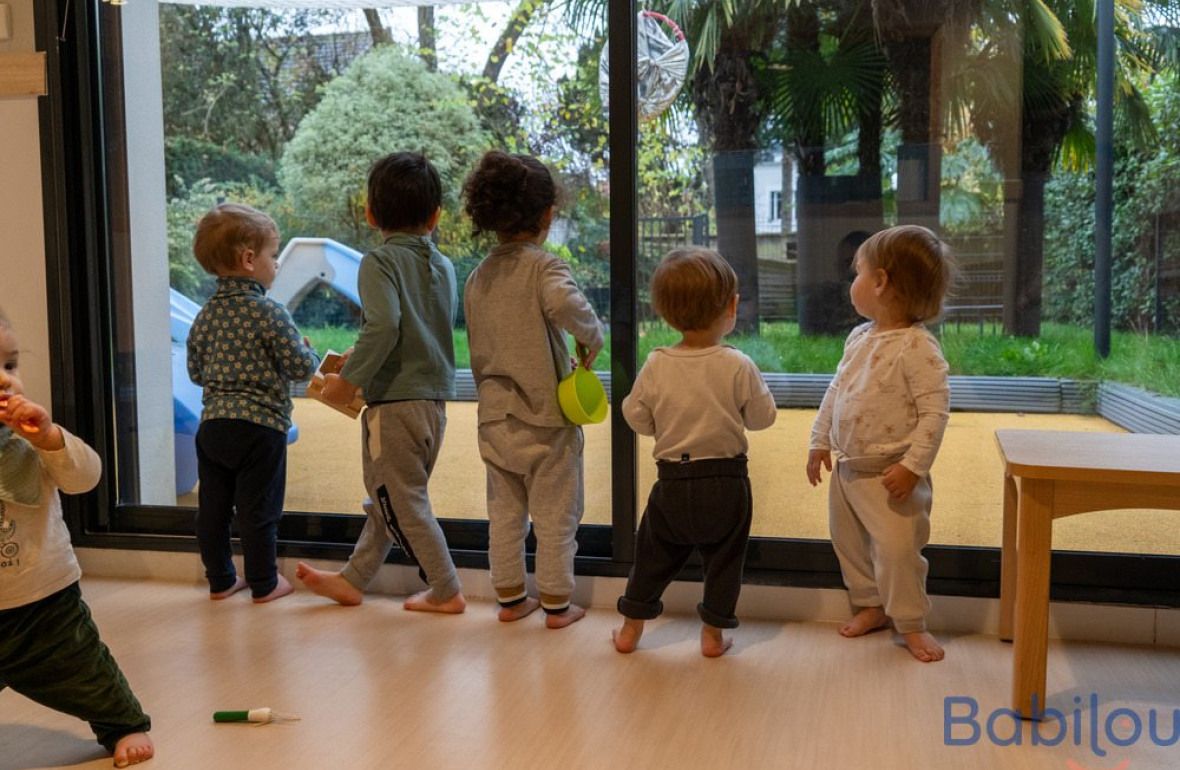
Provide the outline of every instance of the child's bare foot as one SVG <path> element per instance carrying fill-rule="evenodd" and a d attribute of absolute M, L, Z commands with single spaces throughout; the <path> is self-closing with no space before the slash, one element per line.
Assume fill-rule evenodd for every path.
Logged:
<path fill-rule="evenodd" d="M 644 621 L 630 618 L 625 618 L 622 626 L 612 631 L 612 640 L 617 651 L 621 653 L 631 653 L 636 649 L 644 629 Z"/>
<path fill-rule="evenodd" d="M 139 732 L 130 734 L 123 737 L 116 743 L 114 754 L 114 766 L 120 768 L 144 762 L 154 757 L 154 744 L 146 733 Z"/>
<path fill-rule="evenodd" d="M 312 592 L 346 606 L 353 606 L 360 605 L 363 600 L 363 592 L 351 584 L 338 572 L 318 570 L 303 562 L 298 562 L 296 570 L 296 577 Z"/>
<path fill-rule="evenodd" d="M 247 587 L 246 581 L 239 575 L 230 587 L 224 590 L 216 592 L 210 592 L 209 597 L 212 600 L 223 600 Z"/>
<path fill-rule="evenodd" d="M 882 607 L 863 607 L 851 619 L 839 628 L 839 633 L 848 638 L 858 637 L 884 627 L 890 622 Z"/>
<path fill-rule="evenodd" d="M 707 624 L 703 624 L 701 632 L 701 651 L 704 656 L 709 657 L 719 657 L 723 655 L 731 648 L 733 643 L 732 639 L 724 637 L 722 629 Z"/>
<path fill-rule="evenodd" d="M 435 599 L 432 589 L 428 588 L 409 597 L 405 601 L 403 607 L 407 610 L 411 610 L 452 614 L 459 614 L 465 612 L 466 602 L 462 594 L 458 593 L 443 602 Z"/>
<path fill-rule="evenodd" d="M 915 658 L 922 662 L 935 662 L 943 659 L 945 655 L 944 649 L 939 645 L 932 635 L 927 632 L 918 632 L 906 633 L 902 635 L 908 649 Z"/>
<path fill-rule="evenodd" d="M 562 613 L 546 614 L 546 626 L 550 629 L 558 629 L 566 627 L 576 622 L 584 617 L 586 612 L 584 608 L 571 603 Z"/>
<path fill-rule="evenodd" d="M 498 617 L 501 622 L 511 622 L 519 620 L 529 615 L 540 607 L 540 603 L 538 599 L 531 597 L 526 597 L 524 601 L 507 607 L 501 607 L 498 613 Z"/>
<path fill-rule="evenodd" d="M 261 597 L 254 598 L 253 602 L 257 604 L 266 603 L 276 600 L 292 593 L 294 589 L 293 587 L 282 574 L 278 574 L 276 587 L 269 593 Z"/>

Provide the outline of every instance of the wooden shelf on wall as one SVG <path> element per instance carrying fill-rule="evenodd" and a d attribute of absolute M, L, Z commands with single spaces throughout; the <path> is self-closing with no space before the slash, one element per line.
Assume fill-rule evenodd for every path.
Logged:
<path fill-rule="evenodd" d="M 46 57 L 45 52 L 0 52 L 0 97 L 25 96 L 38 96 L 47 94 Z"/>

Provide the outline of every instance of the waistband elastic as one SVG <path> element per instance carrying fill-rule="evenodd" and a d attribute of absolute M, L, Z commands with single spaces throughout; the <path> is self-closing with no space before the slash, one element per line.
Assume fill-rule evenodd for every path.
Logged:
<path fill-rule="evenodd" d="M 657 462 L 659 480 L 717 477 L 729 477 L 744 478 L 748 477 L 748 461 L 745 455 L 732 458 L 714 458 L 683 462 L 661 460 Z"/>

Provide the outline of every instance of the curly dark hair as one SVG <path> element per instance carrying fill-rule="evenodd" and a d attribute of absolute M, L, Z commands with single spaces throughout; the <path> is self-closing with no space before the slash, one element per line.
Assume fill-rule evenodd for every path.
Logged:
<path fill-rule="evenodd" d="M 466 212 L 474 224 L 473 235 L 489 232 L 512 234 L 523 233 L 538 234 L 541 230 L 541 221 L 547 209 L 559 203 L 560 190 L 548 168 L 533 156 L 492 150 L 486 153 L 464 183 L 463 192 Z"/>

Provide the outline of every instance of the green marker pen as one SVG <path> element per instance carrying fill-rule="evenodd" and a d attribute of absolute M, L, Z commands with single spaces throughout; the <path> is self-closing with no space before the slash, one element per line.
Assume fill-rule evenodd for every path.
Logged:
<path fill-rule="evenodd" d="M 213 715 L 213 720 L 218 723 L 239 722 L 247 722 L 263 724 L 271 722 L 274 717 L 271 708 L 259 708 L 247 710 L 238 710 L 216 711 Z"/>

